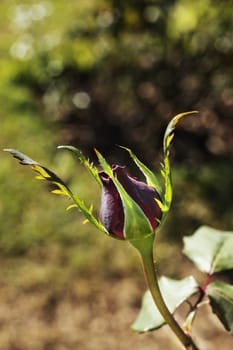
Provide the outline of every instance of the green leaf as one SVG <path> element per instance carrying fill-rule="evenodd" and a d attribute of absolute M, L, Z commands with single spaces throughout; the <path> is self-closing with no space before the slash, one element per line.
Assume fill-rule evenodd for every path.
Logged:
<path fill-rule="evenodd" d="M 181 280 L 175 280 L 162 276 L 159 281 L 159 284 L 166 303 L 171 313 L 174 313 L 178 306 L 186 300 L 192 295 L 197 292 L 198 284 L 192 276 L 185 278 Z M 159 328 L 165 324 L 165 321 L 158 310 L 154 303 L 153 299 L 149 290 L 143 296 L 141 309 L 137 318 L 133 324 L 132 327 L 133 330 L 139 332 L 146 332 L 154 330 Z"/>
<path fill-rule="evenodd" d="M 207 294 L 210 300 L 210 304 L 214 313 L 215 313 L 226 329 L 227 330 L 233 335 L 233 286 L 222 282 L 217 281 L 217 282 L 210 283 L 207 289 Z"/>
<path fill-rule="evenodd" d="M 148 185 L 154 187 L 160 195 L 160 196 L 162 195 L 162 191 L 161 186 L 156 176 L 146 165 L 142 163 L 130 149 L 122 146 L 119 146 L 124 149 L 128 152 L 135 163 L 144 175 L 146 179 Z"/>
<path fill-rule="evenodd" d="M 38 173 L 37 179 L 44 179 L 54 184 L 59 188 L 52 191 L 52 192 L 66 195 L 74 201 L 77 206 L 88 220 L 92 223 L 99 229 L 105 233 L 108 233 L 104 227 L 99 220 L 94 217 L 92 213 L 92 210 L 87 208 L 85 204 L 81 199 L 74 195 L 67 185 L 54 173 L 50 170 L 39 163 L 30 158 L 24 154 L 16 150 L 12 149 L 4 149 L 4 151 L 11 153 L 15 158 L 19 160 L 21 165 L 29 165 L 32 169 Z"/>
<path fill-rule="evenodd" d="M 162 174 L 165 180 L 165 189 L 164 200 L 165 204 L 164 208 L 164 212 L 168 212 L 170 208 L 172 200 L 173 191 L 172 189 L 171 172 L 170 161 L 169 157 L 170 149 L 171 144 L 174 137 L 174 132 L 177 125 L 180 120 L 184 117 L 199 113 L 196 111 L 189 111 L 191 112 L 187 112 L 176 115 L 169 123 L 166 129 L 163 140 L 164 159 L 164 163 L 162 166 Z"/>
<path fill-rule="evenodd" d="M 201 226 L 191 237 L 184 237 L 184 254 L 188 256 L 195 264 L 201 271 L 211 274 L 222 271 L 232 269 L 233 267 L 233 232 L 217 230 L 207 226 Z"/>
<path fill-rule="evenodd" d="M 66 149 L 72 152 L 77 156 L 79 160 L 87 169 L 95 179 L 98 183 L 100 185 L 101 185 L 101 181 L 99 176 L 98 173 L 98 169 L 91 163 L 90 163 L 88 159 L 84 157 L 81 151 L 76 148 L 72 146 L 66 145 L 62 145 L 57 147 L 59 149 Z"/>

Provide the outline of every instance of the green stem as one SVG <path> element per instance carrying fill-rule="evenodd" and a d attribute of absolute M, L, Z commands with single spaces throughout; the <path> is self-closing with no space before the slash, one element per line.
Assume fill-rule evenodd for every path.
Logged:
<path fill-rule="evenodd" d="M 186 350 L 198 350 L 197 346 L 194 343 L 191 337 L 187 335 L 174 318 L 166 305 L 162 296 L 158 282 L 158 278 L 156 272 L 154 264 L 153 255 L 153 243 L 154 239 L 152 236 L 148 236 L 143 242 L 131 242 L 134 246 L 138 250 L 141 257 L 145 276 L 147 283 L 156 306 L 166 322 L 183 345 Z"/>

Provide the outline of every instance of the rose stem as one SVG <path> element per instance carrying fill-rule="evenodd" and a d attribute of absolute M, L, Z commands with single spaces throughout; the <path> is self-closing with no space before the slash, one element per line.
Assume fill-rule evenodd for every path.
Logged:
<path fill-rule="evenodd" d="M 154 239 L 152 235 L 150 235 L 144 240 L 140 242 L 134 242 L 133 244 L 139 252 L 140 256 L 141 256 L 143 268 L 146 280 L 152 296 L 156 306 L 166 322 L 184 346 L 186 350 L 198 350 L 198 347 L 194 343 L 191 337 L 187 335 L 174 318 L 170 311 L 168 309 L 163 299 L 158 282 L 158 280 L 154 264 L 153 255 L 153 243 Z"/>

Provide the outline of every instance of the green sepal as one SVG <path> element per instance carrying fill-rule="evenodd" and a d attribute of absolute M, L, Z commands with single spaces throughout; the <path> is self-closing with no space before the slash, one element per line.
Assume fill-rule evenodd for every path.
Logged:
<path fill-rule="evenodd" d="M 192 276 L 187 277 L 181 280 L 176 280 L 172 279 L 162 276 L 159 280 L 159 284 L 162 294 L 171 313 L 174 313 L 179 306 L 186 300 L 198 291 L 198 284 Z M 157 329 L 161 327 L 166 323 L 155 304 L 151 294 L 149 290 L 143 296 L 141 309 L 136 319 L 131 327 L 135 331 L 141 333 L 151 331 Z"/>
<path fill-rule="evenodd" d="M 164 162 L 164 164 L 162 164 L 162 168 L 161 173 L 164 178 L 165 183 L 164 204 L 164 211 L 165 213 L 169 211 L 171 205 L 173 193 L 172 186 L 171 174 L 170 157 L 169 159 L 170 148 L 172 141 L 174 137 L 174 132 L 177 125 L 180 120 L 184 117 L 198 113 L 198 111 L 191 111 L 183 113 L 182 113 L 175 116 L 169 123 L 166 129 L 163 140 Z"/>
<path fill-rule="evenodd" d="M 74 195 L 73 198 L 74 202 L 76 203 L 78 207 L 87 219 L 89 221 L 96 226 L 96 228 L 108 235 L 110 234 L 108 232 L 103 225 L 92 213 L 92 206 L 88 209 L 85 204 L 83 200 L 82 200 L 78 197 Z"/>
<path fill-rule="evenodd" d="M 13 149 L 4 149 L 4 151 L 8 152 L 13 155 L 14 158 L 18 159 L 20 164 L 25 165 L 29 165 L 35 172 L 40 174 L 36 176 L 36 179 L 41 180 L 46 180 L 52 183 L 58 188 L 53 191 L 58 194 L 62 194 L 72 198 L 72 193 L 71 191 L 65 183 L 54 173 L 50 170 L 39 163 L 30 158 L 26 155 L 17 150 Z"/>
<path fill-rule="evenodd" d="M 77 206 L 86 218 L 100 230 L 108 234 L 106 230 L 99 220 L 96 219 L 92 213 L 92 210 L 87 208 L 85 204 L 79 197 L 75 196 L 66 184 L 54 173 L 50 170 L 39 163 L 30 158 L 26 155 L 16 150 L 12 149 L 4 149 L 4 151 L 9 152 L 14 157 L 19 160 L 21 165 L 30 165 L 33 170 L 40 174 L 35 178 L 47 180 L 59 188 L 54 190 L 56 194 L 62 194 L 67 196 L 74 201 Z"/>
<path fill-rule="evenodd" d="M 160 184 L 156 176 L 146 165 L 142 163 L 130 149 L 122 146 L 119 146 L 122 148 L 126 150 L 130 155 L 133 160 L 140 170 L 144 175 L 146 179 L 148 185 L 151 186 L 156 189 L 160 196 L 162 196 L 162 189 Z"/>
<path fill-rule="evenodd" d="M 114 177 L 111 166 L 108 164 L 106 160 L 102 155 L 97 149 L 94 149 L 95 152 L 97 156 L 98 160 L 100 164 L 100 165 L 106 174 L 111 178 L 113 178 Z"/>
<path fill-rule="evenodd" d="M 135 201 L 130 197 L 116 177 L 113 174 L 111 167 L 100 153 L 99 151 L 95 150 L 101 166 L 104 171 L 111 178 L 117 189 L 121 198 L 122 203 L 124 211 L 125 218 L 124 225 L 124 238 L 129 241 L 134 240 L 140 240 L 153 233 L 153 230 L 151 226 L 149 221 L 141 209 Z"/>
<path fill-rule="evenodd" d="M 226 329 L 228 331 L 233 335 L 233 285 L 230 285 L 226 283 L 218 281 L 209 284 L 207 290 L 207 294 L 210 300 L 210 304 L 213 311 L 215 313 Z"/>
<path fill-rule="evenodd" d="M 73 146 L 65 145 L 61 145 L 56 148 L 61 149 L 65 149 L 70 151 L 74 153 L 82 164 L 86 167 L 86 168 L 91 174 L 93 176 L 100 186 L 102 185 L 101 182 L 98 172 L 98 169 L 86 158 L 84 156 L 81 151 Z"/>

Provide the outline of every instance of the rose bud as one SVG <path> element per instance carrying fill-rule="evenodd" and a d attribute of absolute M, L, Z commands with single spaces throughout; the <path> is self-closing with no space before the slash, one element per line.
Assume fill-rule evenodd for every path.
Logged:
<path fill-rule="evenodd" d="M 150 232 L 153 232 L 159 224 L 162 214 L 161 209 L 156 200 L 161 201 L 159 194 L 152 186 L 149 186 L 143 182 L 136 179 L 130 176 L 125 172 L 124 167 L 113 165 L 112 168 L 113 176 L 117 179 L 132 201 L 138 205 L 150 225 Z M 125 232 L 125 221 L 124 200 L 119 192 L 112 178 L 103 171 L 100 171 L 99 175 L 103 185 L 102 190 L 100 213 L 100 219 L 107 231 L 112 235 L 122 239 L 127 239 L 127 233 Z"/>
<path fill-rule="evenodd" d="M 171 143 L 174 137 L 174 133 L 177 123 L 184 117 L 198 112 L 192 111 L 176 115 L 169 123 L 165 132 L 163 141 L 164 159 L 162 164 L 161 174 L 164 181 L 163 190 L 156 176 L 146 165 L 142 163 L 130 149 L 125 147 L 120 147 L 126 150 L 145 177 L 146 183 L 140 181 L 128 175 L 124 170 L 124 168 L 117 165 L 110 166 L 98 150 L 95 150 L 97 156 L 100 164 L 103 170 L 99 172 L 97 168 L 87 159 L 83 156 L 82 152 L 72 146 L 67 145 L 57 147 L 59 148 L 66 149 L 74 153 L 102 188 L 102 195 L 100 213 L 100 221 L 93 213 L 93 206 L 87 207 L 82 199 L 75 195 L 67 185 L 54 173 L 49 169 L 15 149 L 3 149 L 18 159 L 22 165 L 28 165 L 39 174 L 36 178 L 46 180 L 57 186 L 53 193 L 67 196 L 75 203 L 68 206 L 67 210 L 76 206 L 83 214 L 87 221 L 91 222 L 97 229 L 116 238 L 123 239 L 130 241 L 137 249 L 142 250 L 145 246 L 145 238 L 149 237 L 153 239 L 155 230 L 164 220 L 170 209 L 172 198 L 171 168 L 169 156 Z"/>

